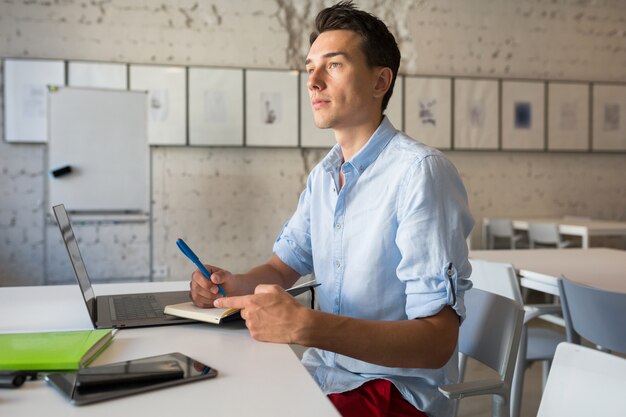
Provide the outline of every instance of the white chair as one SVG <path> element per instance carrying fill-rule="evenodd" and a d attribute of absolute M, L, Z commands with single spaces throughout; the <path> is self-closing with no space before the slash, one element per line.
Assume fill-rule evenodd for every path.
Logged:
<path fill-rule="evenodd" d="M 568 343 L 563 343 L 558 346 L 554 359 L 552 368 L 539 407 L 537 417 L 588 417 L 592 416 L 605 417 L 620 417 L 626 415 L 626 359 L 618 356 L 577 345 Z"/>
<path fill-rule="evenodd" d="M 467 315 L 460 328 L 459 341 L 459 370 L 461 383 L 451 384 L 439 387 L 439 391 L 443 393 L 448 399 L 459 400 L 466 397 L 481 395 L 492 395 L 492 417 L 509 416 L 509 408 L 510 390 L 514 367 L 520 338 L 524 312 L 520 305 L 514 301 L 498 295 L 477 289 L 472 289 L 465 293 L 464 299 Z M 479 361 L 498 372 L 499 378 L 469 381 L 463 381 L 465 365 L 468 356 Z M 457 403 L 455 400 L 455 415 Z"/>
<path fill-rule="evenodd" d="M 626 355 L 626 326 L 623 321 L 626 317 L 626 294 L 608 291 L 580 284 L 562 277 L 558 282 L 561 301 L 568 334 L 568 342 L 581 344 L 581 336 L 604 350 L 621 352 Z"/>
<path fill-rule="evenodd" d="M 562 240 L 557 224 L 553 223 L 530 223 L 528 230 L 529 246 L 532 250 L 538 246 L 542 247 L 549 246 L 554 246 L 557 248 L 563 248 L 571 246 L 571 242 L 566 240 Z"/>
<path fill-rule="evenodd" d="M 511 390 L 511 417 L 517 417 L 520 413 L 525 370 L 535 362 L 543 362 L 543 382 L 544 386 L 547 379 L 553 357 L 558 344 L 567 339 L 563 333 L 547 328 L 527 327 L 528 322 L 543 315 L 561 313 L 561 306 L 557 304 L 542 304 L 538 305 L 524 305 L 525 314 L 521 340 Z M 514 300 L 523 306 L 523 300 L 515 270 L 511 264 L 499 263 L 470 259 L 472 267 L 471 279 L 475 288 L 494 293 Z"/>
<path fill-rule="evenodd" d="M 516 249 L 523 236 L 514 233 L 513 222 L 509 219 L 500 219 L 492 218 L 488 220 L 488 234 L 489 238 L 488 247 L 490 249 L 496 249 L 496 239 L 507 240 L 508 244 L 511 249 Z"/>

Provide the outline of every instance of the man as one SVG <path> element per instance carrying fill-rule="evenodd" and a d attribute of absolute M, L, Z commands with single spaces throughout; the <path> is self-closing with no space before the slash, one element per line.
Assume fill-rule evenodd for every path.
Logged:
<path fill-rule="evenodd" d="M 302 362 L 344 416 L 392 415 L 413 416 L 441 416 L 449 414 L 450 405 L 436 387 L 457 380 L 456 347 L 460 322 L 464 316 L 463 292 L 471 287 L 466 241 L 473 223 L 467 204 L 467 197 L 457 171 L 441 153 L 415 141 L 395 129 L 382 113 L 390 98 L 401 58 L 396 42 L 384 23 L 367 13 L 355 9 L 351 2 L 342 2 L 319 13 L 306 62 L 308 85 L 316 126 L 333 129 L 338 143 L 310 174 L 296 210 L 275 241 L 274 255 L 265 263 L 239 276 L 211 265 L 211 282 L 197 271 L 192 275 L 191 295 L 196 306 L 239 307 L 253 338 L 262 341 L 308 345 Z M 320 311 L 305 308 L 283 290 L 302 276 L 314 272 L 321 285 L 318 289 Z M 228 296 L 221 297 L 215 284 L 221 284 Z"/>

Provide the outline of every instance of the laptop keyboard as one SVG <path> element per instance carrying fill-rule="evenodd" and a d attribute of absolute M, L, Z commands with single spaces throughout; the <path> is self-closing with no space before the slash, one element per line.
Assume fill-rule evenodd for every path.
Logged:
<path fill-rule="evenodd" d="M 109 299 L 111 310 L 111 320 L 133 320 L 162 317 L 163 315 L 163 306 L 161 306 L 153 295 L 134 295 L 132 296 L 128 296 L 111 298 Z"/>

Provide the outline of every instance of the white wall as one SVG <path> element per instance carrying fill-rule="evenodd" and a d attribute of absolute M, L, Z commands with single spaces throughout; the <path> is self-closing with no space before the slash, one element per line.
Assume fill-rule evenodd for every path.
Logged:
<path fill-rule="evenodd" d="M 166 64 L 300 69 L 307 51 L 308 37 L 314 16 L 328 2 L 275 0 L 194 2 L 190 1 L 132 1 L 88 2 L 68 0 L 60 3 L 24 1 L 0 4 L 0 57 L 27 57 Z M 626 82 L 626 2 L 622 0 L 575 1 L 571 0 L 467 0 L 371 1 L 357 3 L 383 18 L 397 37 L 404 57 L 400 71 L 406 74 L 427 74 L 616 81 Z M 152 151 L 154 266 L 167 266 L 171 278 L 186 278 L 193 270 L 174 245 L 175 238 L 183 234 L 205 261 L 238 271 L 270 257 L 273 240 L 295 206 L 309 170 L 324 154 L 316 150 L 289 150 L 156 147 Z M 459 169 L 468 188 L 472 210 L 477 219 L 492 215 L 553 215 L 574 214 L 626 221 L 626 154 L 455 152 L 447 152 Z M 0 285 L 18 285 L 62 280 L 72 276 L 55 229 L 44 225 L 45 146 L 0 143 Z M 134 226 L 120 227 L 103 224 L 79 226 L 85 241 L 84 255 L 95 276 L 140 277 L 149 269 L 145 255 L 149 242 L 149 227 Z"/>

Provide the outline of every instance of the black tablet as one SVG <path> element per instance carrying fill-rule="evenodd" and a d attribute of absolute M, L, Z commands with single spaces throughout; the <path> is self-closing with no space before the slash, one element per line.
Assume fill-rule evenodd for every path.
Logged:
<path fill-rule="evenodd" d="M 181 353 L 168 354 L 93 367 L 81 369 L 73 373 L 52 373 L 44 376 L 45 380 L 68 398 L 73 405 L 82 405 L 131 395 L 218 376 L 216 370 Z"/>

